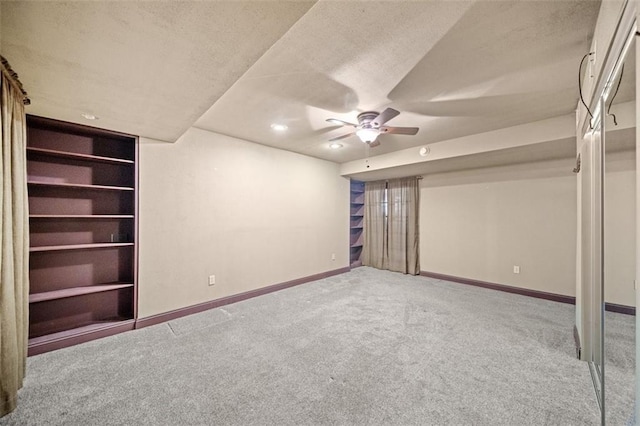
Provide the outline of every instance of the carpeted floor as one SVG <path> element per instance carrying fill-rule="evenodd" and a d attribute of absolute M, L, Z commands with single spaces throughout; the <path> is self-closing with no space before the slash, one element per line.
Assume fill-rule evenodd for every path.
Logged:
<path fill-rule="evenodd" d="M 29 358 L 27 378 L 15 412 L 0 420 L 0 424 L 65 425 L 305 425 L 310 424 L 495 425 L 598 425 L 599 416 L 587 364 L 575 359 L 573 342 L 574 306 L 447 282 L 360 267 L 344 274 L 140 330 Z M 615 338 L 607 373 L 610 413 L 608 425 L 626 424 L 633 411 L 634 338 L 633 317 L 609 314 L 607 332 Z"/>

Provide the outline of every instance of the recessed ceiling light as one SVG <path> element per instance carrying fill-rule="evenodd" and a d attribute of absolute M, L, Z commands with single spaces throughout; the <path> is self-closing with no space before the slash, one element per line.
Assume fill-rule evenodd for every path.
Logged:
<path fill-rule="evenodd" d="M 83 117 L 88 120 L 96 120 L 99 118 L 95 115 L 86 113 L 83 113 L 82 116 Z"/>
<path fill-rule="evenodd" d="M 328 146 L 332 149 L 339 149 L 343 147 L 343 145 L 338 143 L 332 143 Z"/>
<path fill-rule="evenodd" d="M 288 129 L 288 126 L 287 126 L 283 124 L 279 124 L 273 123 L 275 124 L 271 124 L 271 128 L 276 131 L 284 131 Z"/>

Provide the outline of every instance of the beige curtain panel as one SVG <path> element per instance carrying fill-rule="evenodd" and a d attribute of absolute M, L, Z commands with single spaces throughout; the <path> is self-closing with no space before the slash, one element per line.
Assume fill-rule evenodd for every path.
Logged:
<path fill-rule="evenodd" d="M 28 296 L 29 292 L 28 273 L 29 246 L 27 182 L 26 175 L 26 122 L 23 93 L 2 64 L 0 84 L 0 142 L 2 161 L 0 172 L 2 223 L 0 230 L 1 249 L 0 268 L 0 416 L 4 416 L 16 407 L 18 390 L 22 387 L 26 363 L 28 336 Z"/>
<path fill-rule="evenodd" d="M 387 269 L 387 249 L 386 226 L 386 182 L 365 182 L 365 200 L 363 226 L 363 234 L 364 232 L 362 259 L 363 265 L 374 267 L 380 269 Z"/>
<path fill-rule="evenodd" d="M 419 253 L 419 186 L 417 178 L 404 178 L 404 179 L 389 180 L 387 193 L 388 205 L 388 270 L 415 275 L 420 274 Z"/>
<path fill-rule="evenodd" d="M 419 188 L 418 179 L 414 177 L 401 179 L 365 183 L 364 240 L 362 257 L 363 265 L 383 269 L 416 275 L 420 273 L 419 256 Z"/>

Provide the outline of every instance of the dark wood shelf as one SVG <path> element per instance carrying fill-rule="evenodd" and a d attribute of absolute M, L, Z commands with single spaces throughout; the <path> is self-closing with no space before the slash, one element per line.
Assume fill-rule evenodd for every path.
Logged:
<path fill-rule="evenodd" d="M 99 321 L 71 329 L 42 336 L 31 338 L 28 341 L 28 346 L 31 347 L 66 339 L 85 334 L 111 328 L 125 325 L 134 322 L 134 320 L 130 318 L 112 318 L 108 320 Z"/>
<path fill-rule="evenodd" d="M 27 115 L 27 179 L 29 194 L 30 278 L 28 355 L 34 355 L 134 329 L 137 312 L 137 224 L 138 140 L 136 136 Z"/>
<path fill-rule="evenodd" d="M 122 191 L 134 191 L 133 187 L 112 186 L 98 185 L 77 184 L 63 183 L 53 183 L 47 182 L 29 181 L 28 184 L 34 186 L 68 189 L 78 189 L 99 190 Z"/>
<path fill-rule="evenodd" d="M 65 298 L 100 292 L 116 290 L 124 288 L 129 288 L 133 287 L 133 283 L 115 283 L 111 284 L 107 284 L 87 286 L 69 288 L 41 293 L 29 294 L 29 303 L 34 303 Z"/>
<path fill-rule="evenodd" d="M 103 220 L 122 219 L 133 219 L 135 215 L 55 215 L 37 214 L 32 215 L 28 215 L 30 219 L 69 219 L 73 220 L 78 219 Z"/>
<path fill-rule="evenodd" d="M 118 247 L 133 246 L 135 243 L 93 243 L 89 244 L 82 244 L 64 245 L 48 246 L 34 247 L 30 247 L 30 252 L 49 252 L 54 251 L 75 250 L 97 249 Z"/>
<path fill-rule="evenodd" d="M 363 206 L 365 203 L 365 196 L 364 192 L 354 192 L 352 191 L 350 195 L 350 202 L 352 206 Z"/>
<path fill-rule="evenodd" d="M 41 148 L 27 147 L 27 153 L 33 155 L 45 156 L 52 157 L 82 161 L 104 163 L 110 164 L 133 165 L 135 161 L 124 159 L 84 154 L 62 151 Z"/>
<path fill-rule="evenodd" d="M 363 222 L 365 206 L 364 199 L 365 186 L 364 182 L 352 180 L 350 184 L 350 262 L 351 267 L 359 264 L 363 247 Z"/>

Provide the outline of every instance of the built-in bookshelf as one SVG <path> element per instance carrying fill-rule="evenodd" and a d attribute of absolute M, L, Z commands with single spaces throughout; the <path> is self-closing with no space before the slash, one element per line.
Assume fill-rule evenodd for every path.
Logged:
<path fill-rule="evenodd" d="M 350 263 L 351 267 L 362 266 L 361 258 L 363 243 L 364 195 L 364 182 L 352 180 L 350 189 Z"/>
<path fill-rule="evenodd" d="M 27 116 L 27 176 L 29 196 L 30 257 L 29 334 L 29 354 L 33 355 L 134 328 L 136 315 L 137 235 L 137 137 L 100 129 L 33 116 Z"/>

